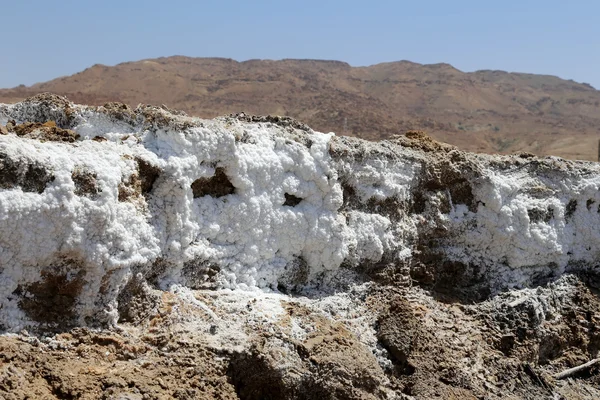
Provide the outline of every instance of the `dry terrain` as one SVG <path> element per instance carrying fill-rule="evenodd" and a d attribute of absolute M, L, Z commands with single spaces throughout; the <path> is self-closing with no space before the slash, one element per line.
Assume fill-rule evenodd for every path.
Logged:
<path fill-rule="evenodd" d="M 343 297 L 331 296 L 312 300 L 276 295 L 265 296 L 258 293 L 240 296 L 230 292 L 194 291 L 191 298 L 151 289 L 149 294 L 158 300 L 154 308 L 143 314 L 136 309 L 134 321 L 120 323 L 118 330 L 71 329 L 57 334 L 43 335 L 26 332 L 0 336 L 0 399 L 91 399 L 120 400 L 215 399 L 229 400 L 288 399 L 423 400 L 434 399 L 589 400 L 598 399 L 600 378 L 598 364 L 582 369 L 563 378 L 559 374 L 585 362 L 598 353 L 599 343 L 600 304 L 593 289 L 574 276 L 566 276 L 544 288 L 517 291 L 474 305 L 443 301 L 418 287 L 406 288 L 373 286 L 352 300 L 349 312 L 331 315 L 325 307 L 340 309 Z M 364 346 L 354 328 L 365 322 L 362 313 L 372 314 L 378 320 L 376 335 L 386 359 L 384 364 Z M 536 317 L 536 308 L 550 306 L 555 315 L 545 315 L 541 320 Z M 308 336 L 299 339 L 294 334 L 294 327 L 310 328 Z M 263 318 L 277 304 L 283 311 L 273 319 Z"/>
<path fill-rule="evenodd" d="M 0 102 L 14 102 L 40 92 L 52 92 L 63 95 L 76 102 L 98 105 L 111 101 L 120 101 L 135 106 L 139 103 L 167 105 L 206 118 L 243 111 L 257 115 L 288 115 L 305 122 L 315 129 L 371 139 L 380 139 L 409 130 L 425 130 L 436 139 L 456 145 L 465 150 L 492 153 L 530 152 L 540 155 L 556 155 L 568 158 L 597 160 L 597 142 L 600 137 L 600 92 L 588 85 L 551 76 L 493 71 L 462 72 L 447 64 L 422 65 L 406 61 L 379 64 L 367 67 L 352 67 L 344 62 L 308 60 L 251 60 L 242 62 L 226 59 L 175 56 L 120 64 L 116 66 L 95 65 L 77 74 L 26 87 L 0 90 Z"/>
<path fill-rule="evenodd" d="M 201 121 L 161 107 L 124 105 L 80 106 L 54 95 L 39 95 L 14 105 L 0 105 L 0 358 L 0 400 L 43 399 L 164 400 L 168 399 L 411 400 L 448 399 L 593 400 L 600 398 L 600 253 L 600 164 L 523 155 L 501 156 L 466 153 L 416 131 L 379 142 L 316 133 L 296 119 L 239 115 Z"/>

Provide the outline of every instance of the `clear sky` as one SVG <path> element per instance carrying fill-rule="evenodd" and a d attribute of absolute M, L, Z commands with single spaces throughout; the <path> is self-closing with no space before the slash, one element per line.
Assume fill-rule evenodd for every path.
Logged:
<path fill-rule="evenodd" d="M 78 72 L 96 63 L 114 65 L 121 62 L 172 55 L 207 57 L 226 57 L 238 60 L 296 58 L 337 59 L 358 66 L 401 60 L 428 63 L 447 62 L 464 71 L 491 69 L 556 75 L 600 88 L 600 0 L 519 0 L 491 0 L 333 1 L 259 1 L 102 0 L 98 1 L 76 0 L 4 0 L 0 6 L 1 55 L 0 60 L 0 87 L 11 87 L 21 84 L 27 85 Z"/>

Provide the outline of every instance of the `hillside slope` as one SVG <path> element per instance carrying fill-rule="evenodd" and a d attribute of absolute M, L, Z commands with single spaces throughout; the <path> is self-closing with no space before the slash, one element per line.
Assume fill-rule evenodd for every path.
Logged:
<path fill-rule="evenodd" d="M 99 105 L 109 101 L 120 101 L 135 106 L 140 103 L 163 104 L 206 118 L 243 111 L 252 114 L 288 115 L 306 122 L 316 130 L 379 140 L 409 130 L 424 130 L 436 138 L 470 151 L 497 153 L 527 151 L 542 155 L 552 154 L 570 158 L 597 160 L 597 141 L 600 136 L 600 92 L 590 86 L 550 76 L 492 71 L 462 72 L 447 64 L 423 65 L 405 61 L 379 64 L 368 67 L 352 67 L 344 62 L 309 60 L 252 60 L 240 62 L 229 59 L 176 57 L 172 57 L 123 63 L 113 67 L 96 65 L 74 75 L 31 86 L 0 90 L 0 102 L 14 102 L 37 93 L 49 91 L 66 96 L 75 102 Z"/>

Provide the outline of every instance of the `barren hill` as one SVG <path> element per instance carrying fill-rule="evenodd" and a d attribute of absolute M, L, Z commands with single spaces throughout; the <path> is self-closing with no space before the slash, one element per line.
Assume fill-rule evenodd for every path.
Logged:
<path fill-rule="evenodd" d="M 238 62 L 230 59 L 174 57 L 123 63 L 113 67 L 95 65 L 77 74 L 26 87 L 0 90 L 0 102 L 13 102 L 40 92 L 48 91 L 64 95 L 77 103 L 102 104 L 109 101 L 121 101 L 135 106 L 139 103 L 164 104 L 201 117 L 210 117 L 242 111 L 254 114 L 283 114 L 298 118 L 317 130 L 357 136 L 368 139 L 380 139 L 412 129 L 424 130 L 436 138 L 471 151 L 507 153 L 517 151 L 527 151 L 542 155 L 552 154 L 565 157 L 595 160 L 597 156 L 597 141 L 600 136 L 600 93 L 591 86 L 550 76 L 492 71 L 462 72 L 447 64 L 422 65 L 406 61 L 379 64 L 367 67 L 352 67 L 344 62 L 311 60 L 253 60 Z"/>

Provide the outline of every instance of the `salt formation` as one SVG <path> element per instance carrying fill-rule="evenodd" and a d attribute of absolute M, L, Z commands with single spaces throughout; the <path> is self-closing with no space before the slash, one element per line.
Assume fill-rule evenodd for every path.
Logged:
<path fill-rule="evenodd" d="M 515 156 L 491 156 L 467 154 L 416 133 L 377 144 L 315 132 L 293 120 L 275 117 L 254 121 L 243 115 L 206 120 L 188 117 L 163 108 L 140 106 L 135 110 L 111 103 L 103 107 L 78 106 L 56 96 L 41 95 L 20 103 L 0 107 L 0 122 L 6 124 L 8 134 L 0 136 L 0 325 L 11 331 L 39 323 L 113 324 L 118 320 L 118 295 L 135 275 L 162 289 L 177 284 L 197 288 L 263 289 L 284 291 L 323 290 L 384 271 L 398 279 L 411 279 L 427 284 L 456 285 L 478 299 L 510 287 L 522 287 L 565 273 L 596 268 L 600 238 L 600 171 L 596 164 Z M 52 308 L 64 309 L 57 315 Z"/>

